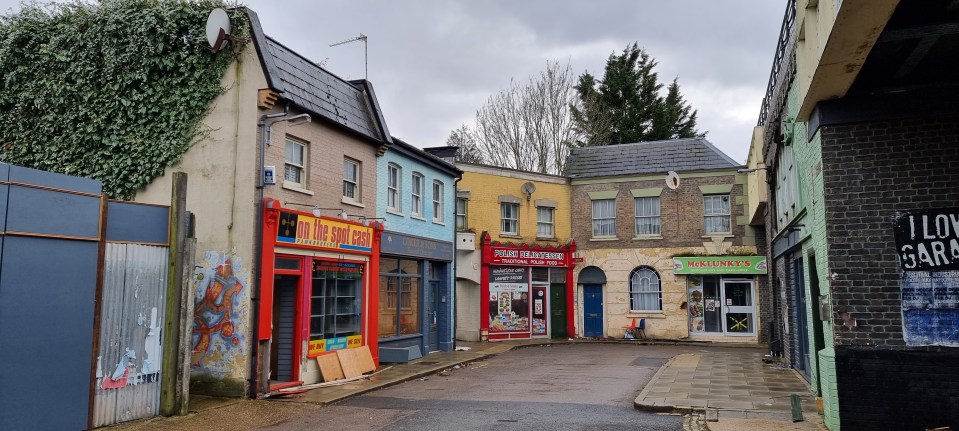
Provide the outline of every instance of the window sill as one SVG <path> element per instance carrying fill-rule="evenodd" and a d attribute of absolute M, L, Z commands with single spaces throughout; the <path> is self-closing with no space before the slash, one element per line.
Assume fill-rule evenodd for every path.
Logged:
<path fill-rule="evenodd" d="M 433 219 L 432 222 L 437 225 L 444 226 L 446 226 L 445 222 L 442 220 Z"/>
<path fill-rule="evenodd" d="M 664 238 L 660 235 L 645 235 L 641 236 L 637 236 L 633 238 L 631 239 L 635 241 L 650 240 L 661 240 Z"/>
<path fill-rule="evenodd" d="M 703 235 L 702 238 L 710 238 L 721 236 L 724 238 L 734 238 L 734 235 L 730 232 L 717 232 L 719 233 L 715 233 L 707 234 Z"/>
<path fill-rule="evenodd" d="M 601 242 L 604 241 L 616 241 L 620 239 L 617 237 L 593 237 L 588 240 L 591 241 Z"/>
<path fill-rule="evenodd" d="M 345 197 L 341 199 L 341 203 L 355 207 L 361 208 L 365 208 L 367 207 L 363 204 L 357 201 L 347 198 L 345 198 Z"/>
<path fill-rule="evenodd" d="M 661 319 L 665 319 L 666 317 L 665 313 L 661 311 L 635 311 L 631 310 L 627 312 L 626 318 L 644 318 Z"/>
<path fill-rule="evenodd" d="M 510 234 L 502 233 L 498 235 L 500 236 L 498 237 L 505 238 L 518 239 L 522 239 L 522 236 L 515 234 Z"/>
<path fill-rule="evenodd" d="M 559 240 L 557 238 L 553 236 L 549 237 L 542 237 L 538 236 L 537 235 L 536 240 L 541 241 L 549 241 L 554 242 Z"/>
<path fill-rule="evenodd" d="M 405 214 L 394 209 L 387 208 L 386 213 L 402 217 L 405 217 Z"/>
<path fill-rule="evenodd" d="M 310 190 L 302 188 L 299 184 L 290 182 L 284 180 L 284 181 L 281 187 L 284 189 L 312 196 L 314 195 L 314 192 Z"/>
<path fill-rule="evenodd" d="M 411 214 L 410 217 L 412 219 L 423 221 L 425 221 L 425 218 L 421 215 L 423 214 Z"/>

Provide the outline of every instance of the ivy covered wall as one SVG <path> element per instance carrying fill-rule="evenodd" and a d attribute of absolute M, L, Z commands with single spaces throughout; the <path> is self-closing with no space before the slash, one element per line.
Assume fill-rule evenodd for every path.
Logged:
<path fill-rule="evenodd" d="M 231 41 L 230 48 L 213 55 L 205 38 L 206 19 L 211 9 L 227 6 L 220 0 L 107 0 L 96 3 L 76 2 L 52 5 L 27 5 L 17 14 L 0 17 L 0 161 L 49 171 L 99 179 L 111 198 L 127 199 L 177 161 L 188 148 L 208 133 L 199 123 L 213 100 L 222 93 L 221 78 L 241 47 Z M 247 18 L 241 10 L 229 10 L 233 36 L 249 35 Z"/>

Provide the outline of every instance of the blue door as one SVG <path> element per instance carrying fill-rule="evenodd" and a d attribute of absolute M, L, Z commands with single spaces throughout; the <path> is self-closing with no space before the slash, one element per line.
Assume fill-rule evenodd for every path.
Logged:
<path fill-rule="evenodd" d="M 584 337 L 603 337 L 603 296 L 601 284 L 584 284 Z"/>

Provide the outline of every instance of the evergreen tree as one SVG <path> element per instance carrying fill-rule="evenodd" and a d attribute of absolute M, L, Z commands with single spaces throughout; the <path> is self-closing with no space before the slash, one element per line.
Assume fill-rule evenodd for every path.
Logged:
<path fill-rule="evenodd" d="M 625 48 L 620 55 L 611 54 L 607 61 L 602 81 L 598 80 L 587 72 L 580 76 L 576 89 L 580 101 L 571 109 L 576 128 L 583 133 L 580 145 L 602 145 L 703 136 L 696 129 L 696 113 L 681 96 L 677 80 L 673 80 L 664 98 L 660 93 L 662 87 L 654 70 L 658 63 L 634 42 Z"/>

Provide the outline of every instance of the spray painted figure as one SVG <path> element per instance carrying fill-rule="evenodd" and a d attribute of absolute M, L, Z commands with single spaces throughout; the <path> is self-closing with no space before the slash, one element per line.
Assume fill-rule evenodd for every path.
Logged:
<path fill-rule="evenodd" d="M 237 312 L 237 304 L 238 297 L 245 287 L 243 281 L 236 276 L 233 261 L 230 257 L 214 252 L 208 252 L 205 257 L 210 266 L 197 272 L 197 280 L 196 303 L 194 314 L 193 341 L 193 353 L 201 353 L 209 351 L 215 343 L 213 337 L 219 337 L 229 345 L 237 346 L 239 341 L 234 322 Z"/>

